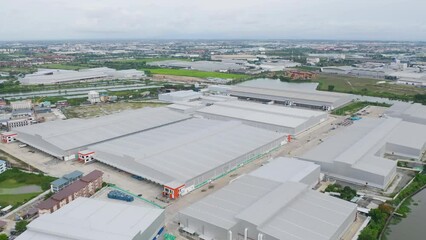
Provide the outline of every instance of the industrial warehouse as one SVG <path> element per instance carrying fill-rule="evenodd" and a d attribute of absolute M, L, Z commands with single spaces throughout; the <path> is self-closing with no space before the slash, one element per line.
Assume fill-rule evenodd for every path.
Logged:
<path fill-rule="evenodd" d="M 417 103 L 413 104 L 401 102 L 399 102 L 394 104 L 384 113 L 389 116 L 403 119 L 404 121 L 421 124 L 426 124 L 426 106 Z"/>
<path fill-rule="evenodd" d="M 232 86 L 227 85 L 223 86 L 218 85 L 214 86 L 209 86 L 209 91 L 213 93 L 217 93 L 237 97 L 241 99 L 266 103 L 274 103 L 289 106 L 293 106 L 305 108 L 327 110 L 331 110 L 344 105 L 352 101 L 352 95 L 334 92 L 316 91 L 316 84 L 309 84 L 305 87 L 297 87 L 291 86 L 277 80 L 258 79 L 258 80 L 249 81 L 238 85 Z"/>
<path fill-rule="evenodd" d="M 126 111 L 116 114 L 90 119 L 71 119 L 63 121 L 56 121 L 28 126 L 16 129 L 17 136 L 16 137 L 19 141 L 32 146 L 43 152 L 64 160 L 74 160 L 79 151 L 84 150 L 86 146 L 113 139 L 119 137 L 184 120 L 191 117 L 163 108 L 145 108 L 137 111 Z"/>
<path fill-rule="evenodd" d="M 265 153 L 284 144 L 286 138 L 284 134 L 253 127 L 234 121 L 220 121 L 201 119 L 192 119 L 139 133 L 98 144 L 89 147 L 90 150 L 95 152 L 94 158 L 99 161 L 163 185 L 166 193 L 169 193 L 171 198 L 175 198 L 204 184 L 219 176 L 228 172 L 246 162 L 255 159 Z"/>
<path fill-rule="evenodd" d="M 350 102 L 351 100 L 350 96 L 346 94 L 337 93 L 329 92 L 311 91 L 297 90 L 277 90 L 273 89 L 249 87 L 239 86 L 235 86 L 228 92 L 230 96 L 234 96 L 240 98 L 246 99 L 250 99 L 255 101 L 268 102 L 272 101 L 278 104 L 282 104 L 291 106 L 295 106 L 318 109 L 327 110 L 331 110 L 337 108 Z"/>
<path fill-rule="evenodd" d="M 385 158 L 387 154 L 403 158 L 418 159 L 423 153 L 426 148 L 426 126 L 414 123 L 406 122 L 396 118 L 369 119 L 365 118 L 344 130 L 324 140 L 325 141 L 299 158 L 301 159 L 314 162 L 321 165 L 321 170 L 325 173 L 338 179 L 362 185 L 366 185 L 382 189 L 386 189 L 395 177 L 397 162 Z"/>
<path fill-rule="evenodd" d="M 267 129 L 295 135 L 312 127 L 324 121 L 328 118 L 328 114 L 324 112 L 318 111 L 291 108 L 287 107 L 261 104 L 244 101 L 228 101 L 224 102 L 217 102 L 210 106 L 196 110 L 195 114 L 200 115 L 208 119 L 227 120 L 238 120 L 250 125 Z"/>
<path fill-rule="evenodd" d="M 113 79 L 138 79 L 144 77 L 145 75 L 143 71 L 133 69 L 125 70 L 117 70 L 105 67 L 100 68 L 83 69 L 79 71 L 70 70 L 54 69 L 38 69 L 38 72 L 32 74 L 28 74 L 24 77 L 19 79 L 20 83 L 25 85 L 42 84 L 53 84 L 66 83 L 88 81 L 95 81 Z"/>
<path fill-rule="evenodd" d="M 222 121 L 196 118 L 164 108 L 145 108 L 140 110 L 128 111 L 117 114 L 85 120 L 78 119 L 50 122 L 21 128 L 16 131 L 18 140 L 60 159 L 69 160 L 78 158 L 81 162 L 87 163 L 95 160 L 164 186 L 165 194 L 171 198 L 176 198 L 254 159 L 286 143 L 288 136 L 284 133 L 251 126 L 238 121 Z"/>
<path fill-rule="evenodd" d="M 196 235 L 201 239 L 211 240 L 216 239 L 230 240 L 241 239 L 266 239 L 270 240 L 295 239 L 337 240 L 343 235 L 356 218 L 356 205 L 333 197 L 328 196 L 310 189 L 311 185 L 319 180 L 319 171 L 317 166 L 298 160 L 286 158 L 279 158 L 247 175 L 242 176 L 225 187 L 186 208 L 179 212 L 179 219 L 181 230 L 192 236 Z M 284 165 L 291 170 L 283 172 L 278 167 Z"/>
<path fill-rule="evenodd" d="M 121 203 L 116 203 L 100 200 L 80 197 L 54 213 L 41 216 L 29 224 L 26 231 L 17 238 L 19 240 L 102 240 L 110 239 L 131 240 L 154 240 L 159 239 L 163 235 L 165 215 L 164 210 L 137 206 L 133 206 Z"/>

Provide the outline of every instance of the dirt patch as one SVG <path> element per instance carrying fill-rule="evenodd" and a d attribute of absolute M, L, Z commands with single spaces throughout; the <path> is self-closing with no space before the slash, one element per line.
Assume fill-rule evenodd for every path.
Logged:
<path fill-rule="evenodd" d="M 0 188 L 0 195 L 5 194 L 20 194 L 33 193 L 37 193 L 42 192 L 42 190 L 40 186 L 36 185 L 26 185 L 28 186 L 24 186 L 15 188 Z"/>
<path fill-rule="evenodd" d="M 118 102 L 116 103 L 102 103 L 94 105 L 87 105 L 83 106 L 69 107 L 63 110 L 63 111 L 67 118 L 90 118 L 107 115 L 120 112 L 121 111 L 134 109 L 138 109 L 146 107 L 159 107 L 167 105 L 163 103 L 151 102 Z"/>
<path fill-rule="evenodd" d="M 152 80 L 157 81 L 172 81 L 189 83 L 202 82 L 206 82 L 206 80 L 201 78 L 194 77 L 180 76 L 168 75 L 154 74 L 152 78 Z"/>

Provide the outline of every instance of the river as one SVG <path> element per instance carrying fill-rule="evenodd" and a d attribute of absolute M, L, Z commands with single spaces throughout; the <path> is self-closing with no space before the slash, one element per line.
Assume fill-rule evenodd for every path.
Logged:
<path fill-rule="evenodd" d="M 397 224 L 389 225 L 387 232 L 386 240 L 422 240 L 426 239 L 426 229 L 425 225 L 426 221 L 426 189 L 425 189 L 412 197 L 411 210 L 407 217 L 403 219 L 399 222 Z"/>

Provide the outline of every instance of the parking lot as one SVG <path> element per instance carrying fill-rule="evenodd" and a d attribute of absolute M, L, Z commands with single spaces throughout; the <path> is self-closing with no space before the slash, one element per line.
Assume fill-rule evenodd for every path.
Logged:
<path fill-rule="evenodd" d="M 105 182 L 114 184 L 118 187 L 137 195 L 142 194 L 147 199 L 161 205 L 166 205 L 161 201 L 155 199 L 160 196 L 162 191 L 162 186 L 142 180 L 135 179 L 129 174 L 120 170 L 98 162 L 95 162 L 87 164 L 83 164 L 77 161 L 69 161 L 65 162 L 61 160 L 52 157 L 46 154 L 28 146 L 23 148 L 19 148 L 19 143 L 15 142 L 8 144 L 0 144 L 0 148 L 4 151 L 26 163 L 28 170 L 33 170 L 37 169 L 48 175 L 56 177 L 60 177 L 75 170 L 78 170 L 86 174 L 96 169 L 105 172 L 103 177 Z"/>

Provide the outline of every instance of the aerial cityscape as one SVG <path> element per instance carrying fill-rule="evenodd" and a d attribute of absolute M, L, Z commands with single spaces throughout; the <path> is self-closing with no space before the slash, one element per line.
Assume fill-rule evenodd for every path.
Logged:
<path fill-rule="evenodd" d="M 1 2 L 0 14 L 0 240 L 332 240 L 425 240 L 426 202 L 426 21 L 423 17 L 426 1 L 336 1 L 332 0 L 194 1 L 113 0 L 95 1 L 34 0 Z"/>

